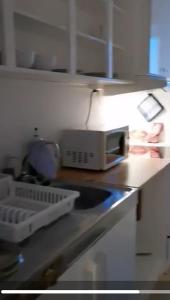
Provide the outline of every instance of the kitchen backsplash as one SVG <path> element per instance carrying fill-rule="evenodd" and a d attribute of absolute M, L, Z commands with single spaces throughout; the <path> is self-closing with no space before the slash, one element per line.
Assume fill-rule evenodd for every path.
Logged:
<path fill-rule="evenodd" d="M 160 89 L 152 91 L 152 92 L 162 104 L 164 106 L 165 110 L 151 122 L 147 122 L 142 115 L 138 110 L 137 107 L 140 102 L 146 98 L 147 94 L 146 92 L 140 92 L 128 94 L 121 95 L 117 95 L 112 97 L 105 97 L 104 101 L 102 101 L 103 107 L 102 112 L 103 110 L 103 117 L 110 125 L 115 123 L 120 124 L 125 124 L 123 123 L 129 124 L 130 130 L 140 129 L 149 130 L 153 122 L 160 122 L 164 123 L 164 131 L 163 138 L 164 136 L 164 141 L 170 143 L 170 121 L 169 123 L 170 117 L 170 93 L 164 91 Z"/>
<path fill-rule="evenodd" d="M 38 127 L 41 135 L 46 138 L 56 141 L 58 141 L 60 136 L 61 130 L 65 128 L 83 127 L 86 120 L 89 108 L 89 99 L 91 90 L 83 87 L 78 88 L 68 87 L 54 83 L 34 81 L 28 80 L 0 79 L 0 159 L 0 169 L 3 165 L 4 156 L 11 155 L 20 156 L 24 154 L 26 144 L 29 142 L 32 137 L 34 127 Z M 99 123 L 100 119 L 99 107 L 100 99 L 94 97 L 94 101 L 92 109 L 91 119 L 89 124 L 92 122 Z"/>
<path fill-rule="evenodd" d="M 43 82 L 27 80 L 7 79 L 0 79 L 0 159 L 0 168 L 3 167 L 3 163 L 5 155 L 23 156 L 27 144 L 32 137 L 34 127 L 38 127 L 41 135 L 44 137 L 58 142 L 61 134 L 61 130 L 65 128 L 84 127 L 89 108 L 90 90 L 84 87 L 68 87 L 54 83 Z M 139 93 L 118 95 L 111 97 L 99 97 L 94 94 L 92 109 L 89 122 L 89 126 L 97 125 L 120 126 L 124 124 L 130 124 L 130 129 L 143 128 L 149 126 L 142 116 L 137 110 L 137 104 L 145 98 L 146 93 L 142 92 Z M 165 139 L 170 142 L 170 94 L 158 89 L 154 93 L 165 107 L 166 111 L 154 120 L 160 122 L 165 122 Z"/>

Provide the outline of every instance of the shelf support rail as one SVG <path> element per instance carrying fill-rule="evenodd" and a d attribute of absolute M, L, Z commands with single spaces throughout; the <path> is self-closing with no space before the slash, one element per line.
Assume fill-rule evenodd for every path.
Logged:
<path fill-rule="evenodd" d="M 111 79 L 112 79 L 113 75 L 113 1 L 111 0 L 106 0 L 106 37 L 106 69 L 107 77 Z"/>
<path fill-rule="evenodd" d="M 13 4 L 14 6 L 14 1 L 12 0 L 0 0 L 1 9 L 2 17 L 2 31 L 3 47 L 2 56 L 3 64 L 9 67 L 16 67 L 16 61 L 15 48 L 16 50 L 15 43 L 15 37 L 14 18 L 14 9 Z"/>
<path fill-rule="evenodd" d="M 69 0 L 69 70 L 70 74 L 74 75 L 76 74 L 77 66 L 77 28 L 77 24 L 76 7 L 76 0 Z"/>

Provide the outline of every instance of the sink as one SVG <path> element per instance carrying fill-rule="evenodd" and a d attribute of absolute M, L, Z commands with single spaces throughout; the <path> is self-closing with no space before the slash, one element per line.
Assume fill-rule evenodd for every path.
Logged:
<path fill-rule="evenodd" d="M 125 195 L 126 194 L 128 189 L 122 189 L 116 188 L 110 189 L 104 188 L 100 188 L 88 186 L 76 184 L 61 182 L 57 182 L 53 184 L 53 187 L 57 187 L 60 188 L 73 190 L 81 192 L 80 193 L 80 197 L 76 199 L 75 204 L 75 209 L 83 210 L 93 208 L 97 206 L 102 203 L 109 206 L 110 205 L 110 201 L 113 203 L 118 201 L 122 199 Z"/>

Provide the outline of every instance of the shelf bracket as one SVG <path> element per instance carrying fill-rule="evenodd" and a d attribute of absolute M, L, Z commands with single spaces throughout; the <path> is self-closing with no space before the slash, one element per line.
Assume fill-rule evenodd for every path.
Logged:
<path fill-rule="evenodd" d="M 3 64 L 9 67 L 14 67 L 16 66 L 15 45 L 15 38 L 14 19 L 14 7 L 13 9 L 14 1 L 12 0 L 1 0 L 0 5 L 1 3 L 2 21 L 2 31 L 3 45 L 3 49 L 2 54 Z"/>
<path fill-rule="evenodd" d="M 111 0 L 106 0 L 106 73 L 108 78 L 112 79 L 113 75 L 113 1 Z"/>
<path fill-rule="evenodd" d="M 69 70 L 70 74 L 74 75 L 76 74 L 77 66 L 77 36 L 76 31 L 77 33 L 76 9 L 76 0 L 69 0 Z"/>

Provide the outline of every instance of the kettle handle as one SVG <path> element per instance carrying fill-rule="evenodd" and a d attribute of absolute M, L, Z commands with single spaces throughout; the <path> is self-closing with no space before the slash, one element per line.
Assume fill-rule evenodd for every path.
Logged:
<path fill-rule="evenodd" d="M 61 150 L 59 144 L 55 144 L 56 148 L 56 156 L 58 160 L 58 164 L 57 173 L 61 167 Z"/>
<path fill-rule="evenodd" d="M 52 145 L 54 149 L 54 154 L 57 160 L 57 168 L 56 173 L 58 173 L 58 172 L 61 167 L 61 152 L 59 144 L 53 143 L 55 142 L 46 142 L 47 145 Z M 56 175 L 57 177 L 57 174 Z"/>

